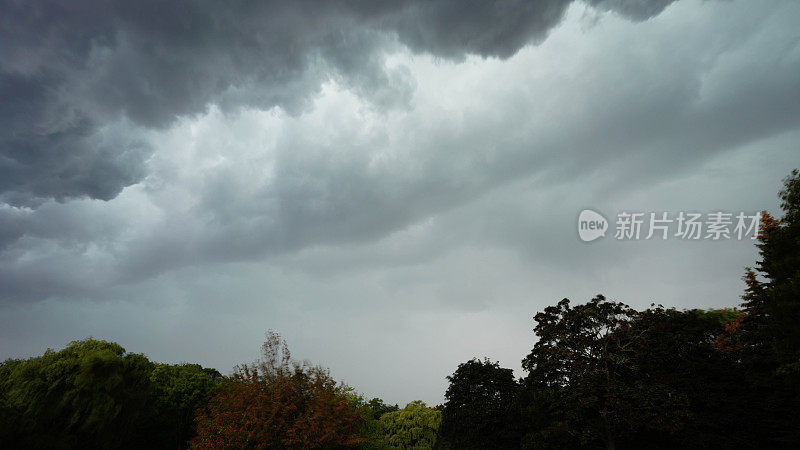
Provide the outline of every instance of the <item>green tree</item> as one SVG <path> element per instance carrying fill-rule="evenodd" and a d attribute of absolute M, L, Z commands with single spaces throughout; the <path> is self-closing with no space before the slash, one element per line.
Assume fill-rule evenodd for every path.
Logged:
<path fill-rule="evenodd" d="M 204 368 L 197 364 L 180 364 L 176 365 L 162 364 L 157 364 L 150 374 L 150 380 L 156 394 L 159 421 L 166 434 L 163 440 L 173 442 L 173 447 L 183 448 L 195 434 L 195 414 L 197 410 L 207 404 L 211 390 L 222 382 L 222 375 L 214 369 Z"/>
<path fill-rule="evenodd" d="M 768 358 L 758 360 L 761 365 L 767 364 L 784 373 L 800 372 L 800 295 L 800 172 L 795 169 L 784 181 L 784 188 L 779 194 L 784 215 L 782 219 L 777 220 L 768 214 L 763 214 L 757 245 L 760 258 L 755 271 L 747 268 L 744 279 L 747 285 L 743 306 L 749 313 L 744 325 L 752 349 Z"/>
<path fill-rule="evenodd" d="M 534 331 L 538 339 L 531 352 L 522 362 L 523 369 L 529 372 L 527 382 L 533 389 L 550 390 L 559 393 L 561 405 L 571 423 L 572 432 L 582 438 L 599 439 L 610 449 L 615 448 L 617 437 L 624 421 L 635 413 L 628 405 L 626 380 L 634 368 L 635 341 L 641 337 L 627 333 L 630 323 L 636 312 L 625 304 L 609 301 L 599 295 L 585 304 L 571 307 L 567 298 L 535 315 L 536 324 Z"/>
<path fill-rule="evenodd" d="M 7 391 L 11 388 L 12 384 L 10 380 L 16 366 L 23 362 L 17 359 L 8 359 L 0 364 L 0 442 L 13 446 L 20 441 L 22 409 L 24 405 L 15 404 L 8 398 Z"/>
<path fill-rule="evenodd" d="M 632 403 L 639 415 L 629 425 L 624 437 L 626 447 L 695 448 L 744 448 L 756 446 L 757 442 L 752 439 L 752 429 L 747 420 L 751 413 L 747 405 L 750 395 L 747 385 L 742 383 L 744 371 L 736 356 L 725 349 L 736 345 L 735 341 L 721 339 L 743 316 L 740 311 L 729 309 L 679 311 L 673 308 L 655 307 L 638 313 L 631 322 L 630 329 L 633 334 L 642 336 L 636 343 L 633 377 L 628 383 L 633 386 L 636 402 Z"/>
<path fill-rule="evenodd" d="M 525 381 L 524 408 L 528 431 L 524 440 L 525 447 L 542 448 L 570 448 L 591 446 L 668 448 L 686 445 L 686 434 L 698 417 L 692 415 L 693 407 L 709 409 L 725 392 L 719 392 L 710 400 L 708 384 L 727 380 L 724 385 L 729 388 L 733 382 L 724 374 L 733 374 L 731 359 L 716 350 L 714 341 L 724 328 L 714 312 L 699 314 L 695 311 L 680 311 L 658 307 L 639 312 L 621 303 L 608 301 L 601 295 L 584 304 L 572 307 L 566 298 L 535 316 L 537 341 L 532 351 L 523 361 L 523 368 L 530 373 Z M 703 416 L 710 423 L 708 416 L 716 411 L 706 411 Z M 728 411 L 716 415 L 729 417 Z M 692 446 L 703 447 L 697 441 Z"/>
<path fill-rule="evenodd" d="M 795 168 L 784 181 L 784 187 L 779 194 L 783 216 L 780 220 L 766 213 L 762 215 L 757 245 L 759 256 L 755 269 L 747 268 L 744 277 L 746 287 L 742 305 L 747 313 L 741 325 L 742 350 L 738 354 L 746 368 L 748 377 L 746 381 L 755 395 L 754 410 L 749 422 L 758 424 L 762 441 L 777 447 L 781 446 L 788 447 L 800 440 L 800 429 L 796 426 L 797 412 L 800 408 L 800 173 Z"/>
<path fill-rule="evenodd" d="M 514 377 L 512 369 L 501 368 L 498 363 L 485 360 L 473 359 L 459 365 L 453 375 L 447 377 L 450 383 L 445 395 L 446 401 L 443 406 L 441 426 L 439 436 L 442 446 L 449 446 L 453 448 L 517 448 L 520 442 L 519 421 L 516 399 L 519 385 Z"/>
<path fill-rule="evenodd" d="M 398 405 L 390 405 L 385 403 L 382 399 L 378 398 L 374 398 L 364 404 L 369 411 L 370 417 L 376 420 L 380 419 L 386 413 L 398 411 L 399 409 Z"/>
<path fill-rule="evenodd" d="M 117 343 L 88 339 L 73 342 L 61 351 L 47 350 L 44 355 L 24 360 L 8 360 L 0 365 L 0 440 L 4 448 L 87 448 L 110 449 L 141 448 L 184 448 L 193 433 L 194 412 L 207 401 L 209 391 L 222 378 L 216 370 L 189 364 L 176 365 L 154 364 L 142 355 L 129 353 Z"/>
<path fill-rule="evenodd" d="M 149 377 L 154 365 L 143 355 L 127 353 L 119 344 L 89 339 L 70 343 L 63 351 L 48 350 L 43 356 L 21 361 L 3 363 L 2 389 L 5 407 L 17 416 L 12 421 L 16 429 L 6 431 L 8 446 L 22 448 L 136 448 L 150 443 L 156 414 Z"/>
<path fill-rule="evenodd" d="M 566 300 L 536 316 L 538 341 L 522 365 L 529 372 L 521 398 L 527 433 L 523 441 L 524 448 L 583 448 L 596 446 L 634 448 L 745 448 L 759 446 L 757 425 L 751 423 L 752 412 L 747 405 L 756 400 L 746 383 L 744 368 L 735 354 L 720 349 L 720 338 L 744 315 L 736 310 L 693 310 L 683 311 L 654 307 L 638 312 L 620 303 L 609 302 L 600 296 L 585 304 L 572 308 Z"/>
<path fill-rule="evenodd" d="M 363 421 L 363 428 L 360 433 L 366 440 L 359 447 L 366 450 L 374 450 L 391 448 L 386 442 L 384 438 L 384 429 L 380 418 L 387 413 L 398 411 L 399 406 L 386 404 L 381 398 L 374 398 L 368 401 L 353 391 L 350 395 L 350 402 L 355 410 L 359 410 Z"/>
<path fill-rule="evenodd" d="M 415 401 L 410 403 L 403 409 L 382 414 L 380 421 L 383 437 L 381 444 L 377 448 L 398 449 L 430 449 L 434 446 L 441 419 L 441 413 L 435 409 L 428 407 L 421 401 Z"/>

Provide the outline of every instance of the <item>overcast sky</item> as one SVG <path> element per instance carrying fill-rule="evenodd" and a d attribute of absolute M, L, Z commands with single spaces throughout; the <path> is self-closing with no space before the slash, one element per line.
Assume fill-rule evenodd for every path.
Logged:
<path fill-rule="evenodd" d="M 756 256 L 752 240 L 615 240 L 613 230 L 590 244 L 578 239 L 577 216 L 586 207 L 604 214 L 613 228 L 618 212 L 777 212 L 781 180 L 800 163 L 800 4 L 795 0 L 628 0 L 318 2 L 140 2 L 53 2 L 4 0 L 0 9 L 0 359 L 31 356 L 89 336 L 113 341 L 160 362 L 198 362 L 229 374 L 234 364 L 254 360 L 268 328 L 284 335 L 294 356 L 330 367 L 332 375 L 367 395 L 402 404 L 417 399 L 440 404 L 447 380 L 460 361 L 487 356 L 517 370 L 535 341 L 533 314 L 564 297 L 580 303 L 599 293 L 639 308 L 655 303 L 681 308 L 737 306 L 743 285 L 739 277 Z"/>

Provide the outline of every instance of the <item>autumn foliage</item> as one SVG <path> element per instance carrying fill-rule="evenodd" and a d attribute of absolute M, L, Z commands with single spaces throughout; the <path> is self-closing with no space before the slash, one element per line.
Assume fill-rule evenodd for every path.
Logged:
<path fill-rule="evenodd" d="M 192 442 L 193 449 L 255 448 L 343 448 L 357 446 L 365 440 L 358 435 L 363 426 L 361 413 L 348 402 L 345 388 L 337 384 L 323 368 L 291 362 L 286 345 L 276 333 L 269 333 L 267 341 L 263 347 L 264 358 L 252 364 L 238 367 L 233 377 L 212 396 L 207 407 L 199 412 L 197 422 L 198 435 Z"/>
<path fill-rule="evenodd" d="M 741 351 L 743 347 L 741 340 L 741 331 L 742 323 L 745 318 L 745 313 L 736 308 L 724 309 L 720 311 L 720 321 L 724 328 L 714 339 L 714 347 L 719 351 L 723 353 L 729 353 Z"/>

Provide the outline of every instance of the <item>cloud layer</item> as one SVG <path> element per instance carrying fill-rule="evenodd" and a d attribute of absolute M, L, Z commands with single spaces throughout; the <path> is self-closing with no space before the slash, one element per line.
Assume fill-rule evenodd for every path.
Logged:
<path fill-rule="evenodd" d="M 540 41 L 561 19 L 570 1 L 463 3 L 454 0 L 431 2 L 262 2 L 230 5 L 217 2 L 5 2 L 0 8 L 0 81 L 2 137 L 0 144 L 0 199 L 12 205 L 33 206 L 50 197 L 59 200 L 84 196 L 108 201 L 146 175 L 144 163 L 153 149 L 125 133 L 130 126 L 164 129 L 179 117 L 199 113 L 214 104 L 226 111 L 243 107 L 267 109 L 277 105 L 293 114 L 305 110 L 324 82 L 335 79 L 382 107 L 407 102 L 412 87 L 405 73 L 385 70 L 383 52 L 399 43 L 417 52 L 460 61 L 467 55 L 510 57 L 530 41 Z M 635 3 L 601 1 L 600 5 L 640 19 L 655 15 L 670 2 L 659 1 Z"/>

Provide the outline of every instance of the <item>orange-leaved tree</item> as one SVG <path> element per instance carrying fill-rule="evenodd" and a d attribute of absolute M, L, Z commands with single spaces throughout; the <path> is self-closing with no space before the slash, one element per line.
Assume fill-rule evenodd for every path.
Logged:
<path fill-rule="evenodd" d="M 362 415 L 347 400 L 346 387 L 335 382 L 327 371 L 321 367 L 292 361 L 285 341 L 276 333 L 270 331 L 262 348 L 263 358 L 254 363 L 237 366 L 233 375 L 212 397 L 207 406 L 198 412 L 196 437 L 192 442 L 192 448 L 199 449 L 250 448 L 343 448 L 356 446 L 365 441 L 359 434 L 363 428 Z"/>

